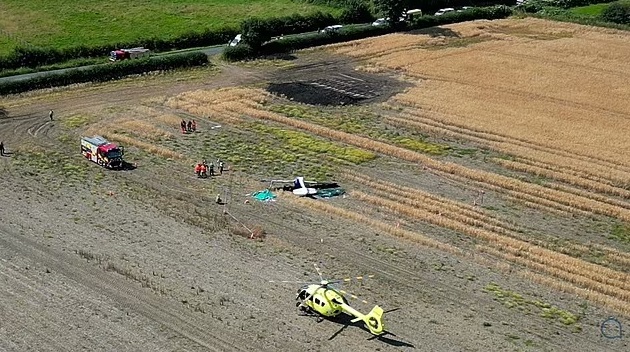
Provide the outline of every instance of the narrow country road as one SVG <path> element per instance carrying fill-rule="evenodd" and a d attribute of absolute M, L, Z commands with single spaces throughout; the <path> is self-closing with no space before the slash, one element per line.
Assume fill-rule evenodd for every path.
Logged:
<path fill-rule="evenodd" d="M 55 70 L 37 72 L 19 75 L 3 77 L 0 78 L 0 83 L 23 80 L 39 76 L 43 76 L 51 74 L 61 73 L 74 70 L 85 70 L 97 66 L 103 65 L 107 65 L 108 63 L 103 64 L 91 65 L 79 67 L 75 67 Z M 165 56 L 172 55 L 184 52 L 193 52 L 197 51 L 205 53 L 207 55 L 211 55 L 220 54 L 224 48 L 224 44 L 219 46 L 214 46 L 201 48 L 180 50 L 176 51 L 161 53 L 154 55 L 157 56 Z"/>

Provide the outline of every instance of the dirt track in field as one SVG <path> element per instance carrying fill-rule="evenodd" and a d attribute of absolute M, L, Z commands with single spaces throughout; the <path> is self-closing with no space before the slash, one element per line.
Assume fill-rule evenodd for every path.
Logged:
<path fill-rule="evenodd" d="M 1 100 L 9 114 L 0 120 L 0 136 L 11 154 L 0 161 L 0 349 L 12 350 L 221 350 L 318 351 L 330 349 L 368 351 L 585 351 L 624 350 L 628 341 L 602 338 L 599 323 L 616 312 L 521 277 L 522 268 L 477 252 L 481 242 L 464 234 L 415 219 L 405 218 L 358 199 L 357 190 L 371 194 L 370 188 L 341 174 L 337 175 L 350 196 L 321 200 L 295 200 L 291 194 L 280 194 L 276 202 L 258 203 L 245 196 L 268 185 L 257 180 L 270 177 L 271 167 L 248 175 L 238 169 L 206 181 L 194 178 L 187 160 L 167 160 L 141 148 L 129 147 L 129 160 L 138 164 L 136 171 L 106 172 L 80 158 L 72 147 L 84 127 L 68 126 L 70 116 L 95 116 L 103 122 L 132 113 L 137 105 L 191 91 L 240 86 L 264 87 L 266 83 L 306 82 L 336 88 L 364 95 L 367 106 L 405 88 L 405 83 L 387 84 L 392 77 L 354 72 L 355 62 L 319 52 L 300 54 L 290 67 L 222 65 L 220 71 L 147 78 Z M 344 284 L 344 288 L 370 303 L 350 302 L 364 312 L 377 303 L 387 310 L 401 308 L 385 315 L 386 328 L 394 334 L 373 341 L 358 323 L 329 340 L 347 321 L 317 321 L 297 315 L 293 296 L 299 285 L 270 284 L 269 280 L 315 280 L 315 261 L 329 278 L 375 274 L 368 282 Z M 483 204 L 527 236 L 565 234 L 555 240 L 575 240 L 571 235 L 581 229 L 580 243 L 592 240 L 610 247 L 614 242 L 598 239 L 601 224 L 587 218 L 558 215 L 506 201 L 498 191 L 487 190 Z M 471 205 L 480 187 L 383 155 L 375 161 L 351 169 L 360 174 L 415 188 Z M 176 126 L 164 127 L 175 142 L 165 145 L 195 160 L 201 144 L 234 133 L 227 126 L 211 131 L 212 117 L 198 116 L 201 134 L 180 136 Z M 411 239 L 395 237 L 384 228 L 318 210 L 307 202 L 319 202 L 323 210 L 343 209 L 396 228 L 422 234 L 463 250 L 457 253 L 426 247 Z M 580 316 L 579 323 L 564 325 L 557 317 L 543 317 L 540 307 L 526 302 L 545 303 Z M 286 97 L 315 99 L 326 106 L 335 95 L 284 91 Z M 249 240 L 234 218 L 250 227 L 261 226 L 266 234 L 262 240 Z M 363 90 L 344 87 L 342 83 L 357 80 L 380 82 Z M 467 166 L 489 168 L 478 158 L 451 158 Z M 226 191 L 228 206 L 214 205 L 214 194 Z M 501 297 L 487 290 L 494 283 L 505 289 Z M 159 106 L 166 113 L 184 117 L 186 112 Z M 47 121 L 48 109 L 55 109 L 56 121 Z M 45 161 L 46 151 L 59 153 Z M 208 156 L 209 161 L 221 156 L 217 151 Z M 44 158 L 34 156 L 34 151 L 44 151 Z"/>

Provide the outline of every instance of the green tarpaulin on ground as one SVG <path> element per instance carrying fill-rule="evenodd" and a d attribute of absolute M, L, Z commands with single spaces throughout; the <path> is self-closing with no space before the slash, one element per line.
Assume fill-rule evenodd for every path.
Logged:
<path fill-rule="evenodd" d="M 257 192 L 253 194 L 252 193 L 252 197 L 260 201 L 270 201 L 275 199 L 276 197 L 270 190 L 266 189 L 267 190 Z"/>
<path fill-rule="evenodd" d="M 317 191 L 317 195 L 324 198 L 328 198 L 341 195 L 345 193 L 345 190 L 341 188 L 331 188 L 327 189 L 320 189 Z"/>

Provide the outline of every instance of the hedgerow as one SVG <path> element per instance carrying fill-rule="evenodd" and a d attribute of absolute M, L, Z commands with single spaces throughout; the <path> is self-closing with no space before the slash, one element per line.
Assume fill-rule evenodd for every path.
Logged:
<path fill-rule="evenodd" d="M 48 88 L 86 82 L 102 82 L 119 79 L 127 76 L 157 71 L 164 71 L 187 67 L 202 66 L 208 64 L 208 57 L 204 53 L 198 52 L 193 52 L 156 57 L 151 57 L 135 60 L 129 60 L 86 68 L 74 69 L 61 73 L 52 73 L 23 80 L 3 82 L 0 82 L 0 95 L 13 94 L 38 89 Z"/>
<path fill-rule="evenodd" d="M 329 33 L 317 33 L 285 38 L 268 42 L 262 45 L 258 51 L 259 54 L 266 55 L 277 53 L 288 52 L 305 48 L 360 39 L 390 33 L 396 30 L 385 26 L 347 26 L 337 32 Z M 422 29 L 436 26 L 468 21 L 483 19 L 491 20 L 505 18 L 512 14 L 512 8 L 500 5 L 491 7 L 479 8 L 475 8 L 461 12 L 453 12 L 445 14 L 441 16 L 432 16 L 428 15 L 417 17 L 409 23 L 403 28 L 407 30 Z"/>
<path fill-rule="evenodd" d="M 241 25 L 242 41 L 255 49 L 259 48 L 266 42 L 270 40 L 274 37 L 308 32 L 317 30 L 327 26 L 336 24 L 339 20 L 330 14 L 326 14 L 318 11 L 314 13 L 305 15 L 297 14 L 289 16 L 270 18 L 249 18 L 243 21 Z"/>
<path fill-rule="evenodd" d="M 247 44 L 240 44 L 236 46 L 229 46 L 224 49 L 222 56 L 226 61 L 241 61 L 250 59 L 256 57 L 256 51 L 252 47 Z"/>
<path fill-rule="evenodd" d="M 106 45 L 88 47 L 83 45 L 63 49 L 51 48 L 25 47 L 18 47 L 9 55 L 4 57 L 0 57 L 0 68 L 5 69 L 16 69 L 21 67 L 34 68 L 41 66 L 64 62 L 72 59 L 85 58 L 103 57 L 108 55 L 110 51 L 121 48 L 128 48 L 141 46 L 156 52 L 162 52 L 177 49 L 181 49 L 214 45 L 225 44 L 238 33 L 238 29 L 234 28 L 224 28 L 216 30 L 208 30 L 201 32 L 190 32 L 176 37 L 168 38 L 157 38 L 157 37 L 142 39 L 133 42 L 121 43 L 114 43 Z"/>
<path fill-rule="evenodd" d="M 630 3 L 617 1 L 612 3 L 606 8 L 604 10 L 601 15 L 601 19 L 608 22 L 625 25 L 630 25 Z"/>

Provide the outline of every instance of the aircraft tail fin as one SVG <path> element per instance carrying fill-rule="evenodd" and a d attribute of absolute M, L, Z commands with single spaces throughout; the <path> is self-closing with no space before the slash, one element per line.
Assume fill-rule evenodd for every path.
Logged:
<path fill-rule="evenodd" d="M 297 177 L 294 181 L 294 188 L 296 189 L 300 189 L 307 188 L 304 182 L 304 178 L 302 177 Z"/>
<path fill-rule="evenodd" d="M 379 306 L 375 306 L 368 314 L 363 317 L 363 320 L 368 328 L 372 334 L 377 335 L 381 335 L 384 331 L 384 326 L 382 321 L 382 317 L 384 313 L 383 309 Z"/>

